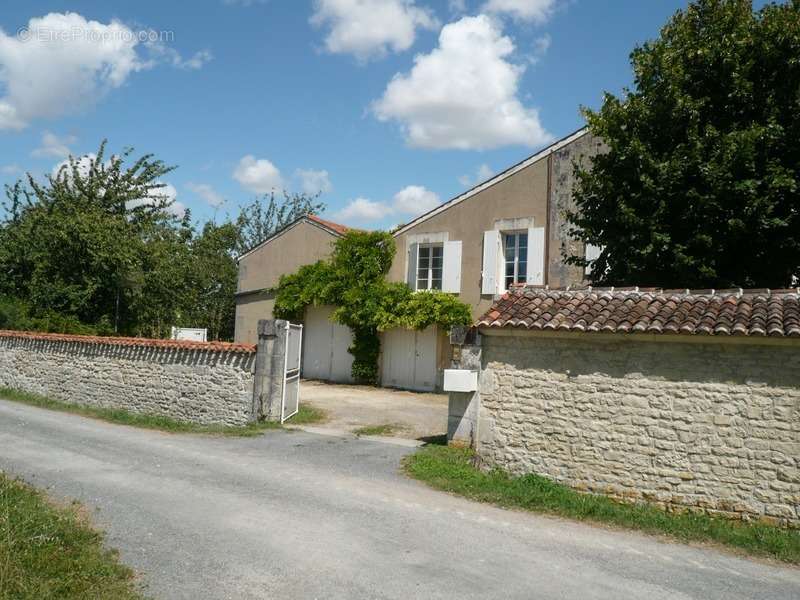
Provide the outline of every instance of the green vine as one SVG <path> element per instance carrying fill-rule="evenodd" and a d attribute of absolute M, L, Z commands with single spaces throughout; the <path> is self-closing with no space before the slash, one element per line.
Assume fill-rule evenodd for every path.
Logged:
<path fill-rule="evenodd" d="M 353 333 L 353 343 L 348 350 L 354 357 L 352 369 L 353 378 L 358 382 L 375 384 L 378 378 L 377 362 L 380 352 L 379 332 L 394 328 L 424 329 L 432 325 L 438 325 L 448 330 L 457 325 L 468 325 L 471 321 L 471 309 L 452 294 L 436 291 L 414 293 L 406 283 L 389 283 L 385 280 L 396 251 L 393 239 L 389 233 L 353 231 L 336 241 L 331 259 L 302 267 L 295 273 L 282 276 L 277 287 L 274 312 L 276 317 L 291 320 L 302 320 L 307 306 L 334 305 L 333 320 L 349 327 Z"/>

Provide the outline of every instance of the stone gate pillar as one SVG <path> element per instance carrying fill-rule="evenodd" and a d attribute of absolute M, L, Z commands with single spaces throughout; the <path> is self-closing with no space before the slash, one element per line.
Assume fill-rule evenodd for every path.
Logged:
<path fill-rule="evenodd" d="M 462 327 L 454 327 L 450 334 L 450 342 L 452 346 L 452 361 L 451 368 L 473 371 L 477 371 L 479 382 L 478 389 L 471 391 L 450 391 L 448 406 L 448 427 L 447 434 L 448 444 L 458 446 L 476 447 L 478 439 L 478 427 L 480 403 L 480 385 L 481 363 L 482 354 L 480 333 L 474 328 Z"/>
<path fill-rule="evenodd" d="M 255 366 L 252 413 L 254 420 L 281 421 L 281 403 L 283 394 L 285 362 L 286 358 L 288 333 L 286 320 L 259 320 L 257 331 L 257 349 Z"/>

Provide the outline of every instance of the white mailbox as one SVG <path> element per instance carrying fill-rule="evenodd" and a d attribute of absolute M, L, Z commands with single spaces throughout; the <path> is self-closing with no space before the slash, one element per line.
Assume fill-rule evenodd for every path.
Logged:
<path fill-rule="evenodd" d="M 478 372 L 474 370 L 456 369 L 444 369 L 444 380 L 443 385 L 444 391 L 465 392 L 476 391 L 478 388 Z"/>

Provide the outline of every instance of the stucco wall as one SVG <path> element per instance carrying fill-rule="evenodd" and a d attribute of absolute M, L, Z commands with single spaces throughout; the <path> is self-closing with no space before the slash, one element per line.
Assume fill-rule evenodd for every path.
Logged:
<path fill-rule="evenodd" d="M 388 275 L 389 281 L 405 281 L 407 274 L 408 236 L 429 233 L 449 232 L 449 240 L 462 242 L 461 285 L 460 299 L 472 307 L 474 318 L 478 317 L 490 307 L 493 296 L 481 296 L 481 279 L 483 248 L 483 233 L 494 228 L 495 221 L 518 218 L 533 218 L 535 226 L 540 227 L 546 223 L 547 207 L 547 161 L 545 157 L 507 178 L 428 219 L 395 238 L 397 250 L 395 259 Z"/>
<path fill-rule="evenodd" d="M 281 275 L 293 273 L 301 266 L 312 264 L 330 255 L 337 237 L 322 227 L 306 221 L 299 221 L 296 225 L 292 226 L 266 244 L 239 260 L 238 292 L 270 288 L 276 286 Z"/>
<path fill-rule="evenodd" d="M 275 296 L 274 292 L 257 292 L 236 296 L 235 328 L 234 343 L 255 344 L 257 340 L 257 324 L 260 319 L 274 319 L 274 314 Z"/>
<path fill-rule="evenodd" d="M 560 334 L 521 335 L 486 335 L 483 340 L 483 368 L 478 425 L 478 452 L 484 461 L 516 473 L 539 473 L 574 487 L 627 500 L 647 500 L 668 507 L 685 507 L 739 517 L 763 517 L 800 525 L 800 346 L 797 342 L 756 344 L 736 339 L 725 343 L 658 341 L 588 333 L 568 338 Z"/>
<path fill-rule="evenodd" d="M 333 245 L 338 237 L 325 228 L 307 221 L 300 221 L 269 242 L 239 260 L 238 292 L 236 300 L 235 343 L 255 343 L 257 335 L 256 331 L 258 319 L 273 319 L 274 294 L 263 290 L 274 288 L 282 275 L 294 273 L 302 266 L 312 264 L 329 257 L 333 249 Z"/>
<path fill-rule="evenodd" d="M 233 351 L 214 349 L 227 347 L 220 344 L 130 340 L 123 345 L 99 342 L 95 337 L 20 334 L 17 338 L 6 331 L 0 338 L 0 386 L 43 395 L 69 403 L 108 408 L 123 409 L 133 412 L 167 416 L 177 420 L 205 424 L 243 425 L 251 419 L 255 349 L 237 348 Z"/>

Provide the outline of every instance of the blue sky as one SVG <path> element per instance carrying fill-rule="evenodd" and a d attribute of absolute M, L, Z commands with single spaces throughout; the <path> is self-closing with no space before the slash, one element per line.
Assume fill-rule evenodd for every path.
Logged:
<path fill-rule="evenodd" d="M 188 11 L 186 3 L 140 0 L 136 2 L 4 0 L 0 27 L 0 182 L 13 182 L 24 170 L 37 174 L 51 171 L 66 155 L 92 152 L 105 137 L 114 151 L 129 145 L 179 167 L 164 180 L 174 188 L 178 207 L 188 207 L 199 221 L 238 213 L 238 206 L 275 185 L 297 190 L 322 188 L 329 218 L 364 227 L 389 226 L 406 220 L 533 153 L 550 139 L 558 139 L 582 126 L 579 106 L 598 107 L 604 90 L 617 93 L 632 80 L 628 56 L 633 46 L 655 36 L 665 20 L 687 2 L 667 0 L 468 0 L 460 1 L 406 0 L 197 0 Z"/>

